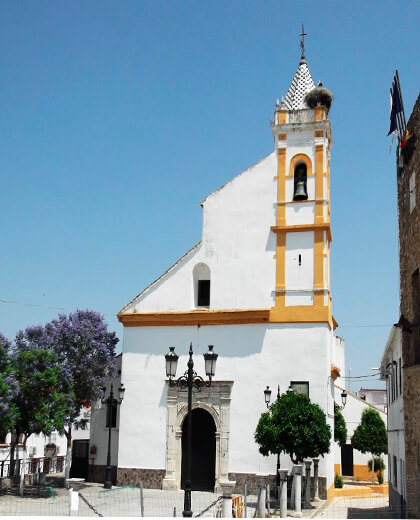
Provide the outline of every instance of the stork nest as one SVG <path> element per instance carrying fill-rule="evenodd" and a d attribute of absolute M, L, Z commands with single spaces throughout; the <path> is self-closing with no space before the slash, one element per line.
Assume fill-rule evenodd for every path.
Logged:
<path fill-rule="evenodd" d="M 318 86 L 306 93 L 304 100 L 309 108 L 314 108 L 317 106 L 325 106 L 329 110 L 333 100 L 333 96 L 331 92 L 324 87 Z"/>

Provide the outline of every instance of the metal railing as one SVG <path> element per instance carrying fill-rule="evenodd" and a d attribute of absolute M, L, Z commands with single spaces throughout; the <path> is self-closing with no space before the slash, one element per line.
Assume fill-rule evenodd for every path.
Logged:
<path fill-rule="evenodd" d="M 58 456 L 56 457 L 42 457 L 26 459 L 25 464 L 25 475 L 31 475 L 39 473 L 59 473 L 64 471 L 64 456 Z M 15 459 L 14 461 L 6 460 L 0 461 L 0 478 L 8 478 L 12 476 L 17 476 L 21 474 L 23 467 L 23 459 Z"/>

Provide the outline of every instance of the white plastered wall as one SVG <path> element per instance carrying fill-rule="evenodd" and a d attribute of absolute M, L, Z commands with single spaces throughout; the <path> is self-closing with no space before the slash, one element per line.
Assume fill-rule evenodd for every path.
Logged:
<path fill-rule="evenodd" d="M 192 341 L 194 348 L 194 360 L 197 373 L 204 376 L 204 364 L 202 355 L 207 349 L 207 344 L 214 344 L 215 351 L 219 354 L 216 371 L 216 381 L 233 381 L 230 406 L 229 445 L 229 472 L 274 474 L 275 457 L 264 457 L 259 453 L 253 437 L 259 417 L 266 410 L 263 391 L 268 384 L 273 390 L 273 396 L 279 383 L 282 392 L 286 391 L 292 380 L 309 380 L 311 400 L 319 404 L 326 413 L 330 424 L 333 429 L 333 401 L 331 395 L 329 373 L 332 335 L 327 325 L 309 324 L 286 325 L 280 324 L 264 325 L 250 324 L 246 325 L 188 327 L 135 327 L 125 328 L 122 375 L 124 383 L 127 388 L 124 405 L 121 410 L 119 453 L 119 467 L 165 469 L 167 414 L 167 391 L 164 356 L 170 346 L 175 346 L 180 358 L 178 364 L 178 377 L 186 370 L 188 345 Z M 328 456 L 320 462 L 321 475 L 333 474 L 333 458 Z M 282 456 L 282 467 L 290 464 L 287 457 Z"/>
<path fill-rule="evenodd" d="M 193 268 L 200 262 L 207 264 L 211 274 L 211 288 L 210 309 L 225 309 L 268 308 L 274 305 L 275 269 L 274 257 L 276 238 L 270 227 L 275 225 L 277 184 L 275 178 L 277 171 L 276 156 L 272 153 L 255 165 L 236 177 L 221 189 L 208 196 L 203 203 L 203 241 L 155 283 L 147 289 L 131 304 L 124 309 L 125 312 L 161 312 L 191 310 L 195 308 L 193 279 Z"/>
<path fill-rule="evenodd" d="M 286 287 L 288 291 L 286 295 L 286 306 L 295 305 L 313 305 L 314 264 L 314 231 L 307 231 L 305 232 L 287 233 L 286 238 L 286 250 L 285 257 L 286 271 L 285 275 Z"/>

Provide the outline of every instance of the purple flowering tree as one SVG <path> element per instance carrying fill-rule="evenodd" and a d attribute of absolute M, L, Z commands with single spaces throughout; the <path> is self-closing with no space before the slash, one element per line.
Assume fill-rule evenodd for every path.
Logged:
<path fill-rule="evenodd" d="M 78 310 L 68 315 L 60 315 L 58 319 L 52 321 L 45 326 L 45 331 L 52 348 L 59 358 L 62 365 L 67 371 L 66 378 L 70 383 L 72 391 L 72 396 L 68 415 L 66 419 L 66 424 L 63 430 L 67 438 L 66 479 L 70 475 L 72 425 L 78 421 L 82 407 L 89 407 L 92 400 L 102 395 L 102 389 L 111 377 L 116 376 L 116 368 L 115 347 L 119 341 L 114 332 L 109 332 L 102 315 L 96 312 L 87 310 Z"/>

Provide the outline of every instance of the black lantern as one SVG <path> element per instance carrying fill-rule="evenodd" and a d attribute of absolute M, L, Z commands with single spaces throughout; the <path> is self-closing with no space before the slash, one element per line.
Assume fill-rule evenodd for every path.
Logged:
<path fill-rule="evenodd" d="M 272 391 L 271 390 L 269 387 L 268 385 L 264 391 L 264 396 L 265 402 L 268 408 L 270 402 L 271 396 Z"/>
<path fill-rule="evenodd" d="M 218 356 L 218 354 L 213 351 L 214 346 L 209 344 L 208 348 L 208 352 L 207 352 L 203 355 L 205 362 L 205 369 L 206 375 L 209 377 L 210 381 L 213 376 L 214 378 L 215 372 L 216 363 Z"/>
<path fill-rule="evenodd" d="M 124 397 L 125 391 L 124 385 L 121 383 L 120 387 L 118 389 L 120 403 L 121 403 Z"/>
<path fill-rule="evenodd" d="M 174 378 L 176 374 L 178 358 L 180 357 L 175 353 L 175 347 L 169 347 L 169 353 L 165 355 L 166 365 L 166 376 L 169 378 Z"/>
<path fill-rule="evenodd" d="M 341 392 L 341 397 L 343 408 L 345 407 L 347 398 L 347 394 L 345 390 L 343 390 L 342 394 Z"/>

